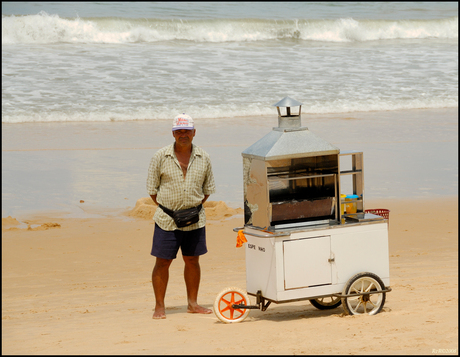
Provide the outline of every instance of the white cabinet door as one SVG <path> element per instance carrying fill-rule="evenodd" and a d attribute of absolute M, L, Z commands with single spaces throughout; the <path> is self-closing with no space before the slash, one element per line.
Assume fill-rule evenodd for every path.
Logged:
<path fill-rule="evenodd" d="M 320 237 L 283 241 L 284 259 L 284 269 L 285 289 L 291 289 L 328 284 L 332 283 L 331 273 L 332 269 L 329 261 L 331 249 L 330 242 L 330 236 L 322 236 Z"/>

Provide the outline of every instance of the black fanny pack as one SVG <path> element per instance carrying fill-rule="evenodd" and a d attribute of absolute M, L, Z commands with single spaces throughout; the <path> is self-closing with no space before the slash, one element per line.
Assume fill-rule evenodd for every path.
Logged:
<path fill-rule="evenodd" d="M 159 207 L 167 214 L 174 219 L 174 221 L 179 228 L 185 227 L 198 222 L 199 220 L 199 214 L 202 208 L 202 203 L 198 206 L 183 210 L 173 211 L 165 207 L 160 204 Z"/>

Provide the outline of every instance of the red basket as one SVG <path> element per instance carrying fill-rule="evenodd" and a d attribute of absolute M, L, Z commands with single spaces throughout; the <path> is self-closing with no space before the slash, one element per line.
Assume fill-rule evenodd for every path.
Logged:
<path fill-rule="evenodd" d="M 389 220 L 389 216 L 390 210 L 386 209 L 369 209 L 365 210 L 365 213 L 370 213 L 381 216 L 384 218 Z"/>

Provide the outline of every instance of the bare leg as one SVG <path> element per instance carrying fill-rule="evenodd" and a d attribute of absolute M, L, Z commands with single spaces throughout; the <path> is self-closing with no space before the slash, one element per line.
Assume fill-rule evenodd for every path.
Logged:
<path fill-rule="evenodd" d="M 154 268 L 152 272 L 152 284 L 154 292 L 156 302 L 155 306 L 155 310 L 152 319 L 162 319 L 166 318 L 164 300 L 169 277 L 169 268 L 172 262 L 173 261 L 156 257 L 156 262 Z"/>
<path fill-rule="evenodd" d="M 197 300 L 199 285 L 200 283 L 201 271 L 199 263 L 199 256 L 183 256 L 185 264 L 184 271 L 184 277 L 186 285 L 187 290 L 188 306 L 188 313 L 198 313 L 207 314 L 212 313 L 212 310 L 203 307 L 198 305 Z"/>

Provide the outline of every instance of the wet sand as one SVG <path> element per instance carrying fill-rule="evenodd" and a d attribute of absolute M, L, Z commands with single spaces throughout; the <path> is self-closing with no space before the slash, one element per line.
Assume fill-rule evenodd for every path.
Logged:
<path fill-rule="evenodd" d="M 2 217 L 39 213 L 44 210 L 56 210 L 69 213 L 70 217 L 85 217 L 101 208 L 108 212 L 133 207 L 137 199 L 146 195 L 145 183 L 150 158 L 156 150 L 172 142 L 171 120 L 101 123 L 54 123 L 2 125 Z M 302 115 L 302 124 L 314 133 L 344 151 L 352 150 L 363 151 L 366 198 L 426 198 L 458 195 L 458 107 L 449 109 L 354 113 L 331 115 Z M 205 149 L 211 156 L 218 191 L 210 198 L 223 201 L 235 208 L 240 206 L 243 199 L 241 152 L 268 133 L 277 125 L 277 115 L 266 117 L 229 118 L 210 120 L 196 120 L 197 133 L 194 142 Z"/>

